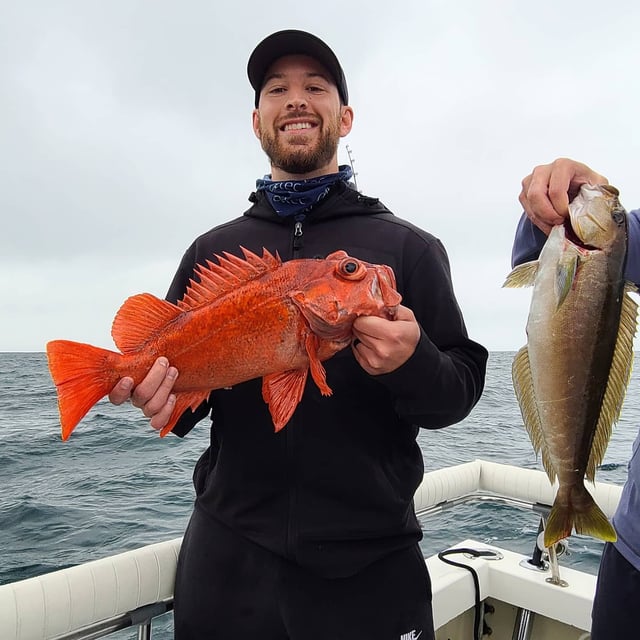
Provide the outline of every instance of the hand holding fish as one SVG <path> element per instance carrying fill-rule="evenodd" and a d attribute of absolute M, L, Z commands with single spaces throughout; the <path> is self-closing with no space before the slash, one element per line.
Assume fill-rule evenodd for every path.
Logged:
<path fill-rule="evenodd" d="M 108 398 L 113 405 L 120 405 L 129 400 L 133 406 L 141 409 L 144 415 L 150 419 L 150 425 L 157 430 L 162 430 L 168 423 L 175 405 L 176 397 L 172 392 L 173 386 L 178 376 L 178 370 L 170 365 L 166 357 L 161 356 L 155 362 L 143 380 L 135 388 L 133 379 L 129 377 L 122 378 L 110 392 Z"/>
<path fill-rule="evenodd" d="M 353 332 L 356 339 L 352 345 L 353 354 L 361 367 L 371 375 L 379 375 L 396 370 L 409 359 L 414 352 L 420 337 L 420 328 L 412 311 L 399 304 L 395 320 L 388 320 L 374 316 L 363 316 L 356 319 L 354 323 Z M 146 417 L 150 419 L 150 426 L 160 432 L 168 423 L 175 404 L 175 395 L 171 392 L 178 375 L 177 369 L 169 364 L 166 358 L 160 357 L 156 361 L 145 378 L 134 388 L 132 378 L 126 377 L 121 379 L 109 394 L 109 401 L 116 405 L 122 404 L 128 400 L 136 407 L 141 409 Z"/>
<path fill-rule="evenodd" d="M 519 200 L 528 218 L 547 235 L 551 232 L 552 227 L 562 223 L 569 214 L 569 203 L 578 193 L 582 184 L 600 185 L 609 183 L 607 178 L 594 171 L 585 164 L 566 158 L 559 158 L 551 163 L 535 167 L 532 172 L 522 180 L 522 189 L 519 196 Z"/>
<path fill-rule="evenodd" d="M 412 311 L 399 304 L 395 320 L 389 320 L 374 316 L 364 316 L 357 318 L 354 322 L 353 332 L 356 339 L 352 345 L 355 358 L 370 375 L 378 375 L 391 372 L 405 363 L 414 352 L 420 337 L 420 328 Z M 125 377 L 120 380 L 109 394 L 109 401 L 116 405 L 122 404 L 128 400 L 136 407 L 141 409 L 154 429 L 161 430 L 168 424 L 175 404 L 175 395 L 171 392 L 178 375 L 177 369 L 170 365 L 166 357 L 160 357 L 156 361 L 145 378 L 134 389 L 132 377 Z"/>
<path fill-rule="evenodd" d="M 354 321 L 353 328 L 354 341 L 352 345 L 352 350 L 357 361 L 364 370 L 371 375 L 378 375 L 394 371 L 407 361 L 413 354 L 420 338 L 420 328 L 412 311 L 406 307 L 399 304 L 396 314 L 395 319 L 391 320 L 376 316 L 361 316 Z"/>

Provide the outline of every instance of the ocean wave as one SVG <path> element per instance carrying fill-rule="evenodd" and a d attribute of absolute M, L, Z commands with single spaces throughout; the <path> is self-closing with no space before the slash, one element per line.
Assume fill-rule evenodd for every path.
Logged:
<path fill-rule="evenodd" d="M 161 439 L 137 410 L 127 404 L 117 408 L 103 399 L 79 424 L 67 442 L 62 442 L 55 392 L 47 370 L 45 354 L 0 354 L 0 528 L 3 538 L 0 584 L 183 535 L 195 499 L 190 478 L 195 462 L 208 443 L 208 425 L 204 422 L 184 440 L 171 436 Z M 536 469 L 543 469 L 526 434 L 511 383 L 511 353 L 490 355 L 485 393 L 469 417 L 460 423 L 440 430 L 422 430 L 418 438 L 427 471 L 479 458 Z M 429 555 L 467 538 L 496 543 L 521 553 L 531 553 L 539 520 L 533 512 L 522 512 L 500 505 L 491 507 L 469 504 L 424 520 L 423 552 Z M 636 415 L 640 415 L 640 401 L 630 395 L 623 409 L 623 418 L 614 431 L 603 465 L 598 470 L 597 479 L 623 484 L 637 426 Z M 571 537 L 571 555 L 564 563 L 574 563 L 591 572 L 596 571 L 602 546 L 596 541 Z"/>

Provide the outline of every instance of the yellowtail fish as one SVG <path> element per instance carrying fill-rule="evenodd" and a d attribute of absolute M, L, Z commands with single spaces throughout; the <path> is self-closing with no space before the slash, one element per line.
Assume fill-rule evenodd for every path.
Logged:
<path fill-rule="evenodd" d="M 541 453 L 543 465 L 551 482 L 558 480 L 557 494 L 545 527 L 544 544 L 548 547 L 576 532 L 609 541 L 617 539 L 613 527 L 585 487 L 584 478 L 594 482 L 596 468 L 602 461 L 615 423 L 619 417 L 630 375 L 633 357 L 633 343 L 637 321 L 637 305 L 627 292 L 638 290 L 624 279 L 627 248 L 627 215 L 618 199 L 619 191 L 610 185 L 584 185 L 569 206 L 569 219 L 553 228 L 537 261 L 523 264 L 515 268 L 507 278 L 505 287 L 534 286 L 527 324 L 527 345 L 516 354 L 512 369 L 514 387 L 524 423 L 536 452 Z"/>

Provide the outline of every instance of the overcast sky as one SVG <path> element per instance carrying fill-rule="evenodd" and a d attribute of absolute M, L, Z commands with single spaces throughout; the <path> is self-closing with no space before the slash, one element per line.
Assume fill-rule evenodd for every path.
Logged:
<path fill-rule="evenodd" d="M 512 350 L 522 346 L 531 290 L 501 289 L 509 264 L 513 231 L 521 210 L 517 200 L 521 179 L 536 165 L 563 155 L 579 159 L 606 175 L 619 190 L 626 208 L 640 208 L 640 42 L 640 3 L 545 0 L 524 3 L 493 0 L 275 2 L 198 0 L 0 0 L 0 351 L 43 351 L 48 339 L 67 338 L 112 348 L 111 321 L 126 296 L 145 291 L 163 297 L 184 250 L 198 234 L 245 211 L 256 179 L 268 172 L 268 163 L 251 129 L 253 94 L 245 74 L 250 51 L 267 34 L 286 27 L 311 30 L 331 45 L 344 66 L 355 116 L 353 132 L 341 143 L 340 162 L 348 162 L 346 144 L 352 149 L 359 190 L 378 197 L 398 215 L 439 236 L 449 253 L 456 290 L 471 336 L 492 350 Z"/>

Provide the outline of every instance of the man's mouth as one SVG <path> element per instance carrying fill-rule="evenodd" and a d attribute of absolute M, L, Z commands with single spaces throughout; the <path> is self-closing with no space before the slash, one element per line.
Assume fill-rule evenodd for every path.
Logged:
<path fill-rule="evenodd" d="M 317 125 L 307 121 L 302 122 L 290 122 L 283 125 L 280 129 L 285 132 L 303 130 L 313 129 Z"/>

